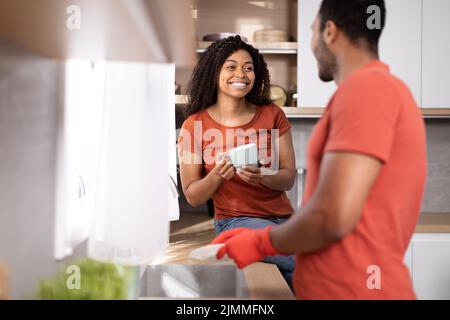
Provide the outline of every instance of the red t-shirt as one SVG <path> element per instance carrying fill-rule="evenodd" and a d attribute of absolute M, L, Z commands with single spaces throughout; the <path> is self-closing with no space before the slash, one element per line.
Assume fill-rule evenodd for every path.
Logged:
<path fill-rule="evenodd" d="M 231 149 L 244 144 L 251 143 L 257 143 L 260 160 L 272 157 L 272 138 L 276 139 L 276 134 L 280 137 L 289 130 L 291 126 L 281 108 L 276 105 L 258 106 L 252 120 L 245 125 L 232 127 L 223 125 L 215 121 L 209 114 L 206 109 L 200 111 L 188 117 L 183 123 L 178 144 L 180 151 L 186 150 L 201 157 L 206 176 L 215 166 L 215 158 L 218 152 L 226 152 Z M 265 217 L 287 217 L 293 213 L 293 209 L 285 192 L 273 190 L 263 185 L 255 186 L 249 184 L 235 174 L 231 180 L 224 181 L 213 196 L 213 200 L 215 208 L 215 218 L 219 219 L 242 216 Z"/>
<path fill-rule="evenodd" d="M 341 240 L 321 251 L 297 256 L 296 267 L 294 274 L 294 284 L 297 297 L 301 299 L 416 299 L 407 267 L 403 262 L 404 256 L 418 219 L 425 186 L 426 170 L 426 143 L 424 123 L 420 112 L 409 90 L 404 83 L 390 74 L 388 66 L 379 61 L 373 61 L 344 79 L 329 103 L 323 116 L 317 124 L 310 138 L 307 154 L 307 174 L 304 203 L 308 201 L 316 189 L 322 156 L 328 151 L 344 151 L 360 153 L 379 159 L 383 164 L 379 175 L 369 194 L 356 229 Z"/>

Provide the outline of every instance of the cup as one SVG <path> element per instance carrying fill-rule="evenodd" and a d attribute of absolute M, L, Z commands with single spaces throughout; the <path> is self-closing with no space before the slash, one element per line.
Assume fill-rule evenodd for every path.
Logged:
<path fill-rule="evenodd" d="M 235 168 L 239 168 L 243 166 L 252 165 L 258 165 L 258 150 L 256 144 L 252 143 L 250 144 L 242 145 L 233 149 L 229 150 L 226 154 Z"/>

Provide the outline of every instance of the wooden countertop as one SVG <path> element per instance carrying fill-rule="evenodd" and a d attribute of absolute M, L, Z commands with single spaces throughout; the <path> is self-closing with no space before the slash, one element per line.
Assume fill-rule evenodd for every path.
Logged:
<path fill-rule="evenodd" d="M 4 300 L 8 299 L 8 281 L 7 270 L 6 266 L 1 263 L 0 264 L 0 300 Z"/>
<path fill-rule="evenodd" d="M 421 215 L 415 231 L 417 233 L 450 233 L 450 212 L 448 213 L 422 213 Z"/>
<path fill-rule="evenodd" d="M 325 108 L 311 107 L 282 107 L 287 117 L 292 119 L 299 118 L 320 118 L 325 110 Z M 421 108 L 421 111 L 424 118 L 450 118 L 450 108 Z"/>
<path fill-rule="evenodd" d="M 197 264 L 204 264 L 208 263 L 189 258 L 189 253 L 194 249 L 209 244 L 215 236 L 213 219 L 209 218 L 205 220 L 205 215 L 189 217 L 190 222 L 177 221 L 171 225 L 170 243 L 165 258 L 157 263 Z M 271 300 L 292 300 L 296 298 L 278 269 L 275 265 L 264 263 L 255 263 L 243 269 L 244 274 L 250 294 L 250 299 L 255 299 L 260 300 L 264 299 Z M 185 223 L 192 223 L 190 225 Z"/>

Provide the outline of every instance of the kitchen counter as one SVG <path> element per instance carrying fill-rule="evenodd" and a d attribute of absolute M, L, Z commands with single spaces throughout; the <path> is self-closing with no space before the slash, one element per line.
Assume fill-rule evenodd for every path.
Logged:
<path fill-rule="evenodd" d="M 450 213 L 422 213 L 421 215 L 415 231 L 417 233 L 450 233 Z"/>
<path fill-rule="evenodd" d="M 8 299 L 8 290 L 7 271 L 6 266 L 4 265 L 0 262 L 0 300 L 3 300 Z"/>
<path fill-rule="evenodd" d="M 172 223 L 170 238 L 170 244 L 165 257 L 159 263 L 178 264 L 201 264 L 206 262 L 195 260 L 189 258 L 189 253 L 196 248 L 209 244 L 215 236 L 213 220 L 202 213 L 195 215 L 191 213 L 184 216 L 182 220 Z M 295 297 L 275 265 L 263 263 L 255 263 L 243 269 L 247 285 L 249 289 L 251 299 L 294 299 Z M 450 213 L 422 213 L 419 221 L 416 227 L 415 233 L 450 233 Z"/>
<path fill-rule="evenodd" d="M 192 225 L 185 225 L 172 229 L 170 236 L 170 243 L 165 258 L 158 263 L 177 264 L 206 264 L 208 263 L 189 258 L 189 253 L 196 248 L 209 244 L 215 236 L 213 219 L 209 218 L 205 219 L 205 214 L 193 216 L 191 219 L 193 223 Z M 249 293 L 250 299 L 262 299 L 273 300 L 271 299 L 290 300 L 295 299 L 295 297 L 278 269 L 275 265 L 257 262 L 243 269 L 244 274 Z M 180 220 L 173 225 L 184 224 Z"/>

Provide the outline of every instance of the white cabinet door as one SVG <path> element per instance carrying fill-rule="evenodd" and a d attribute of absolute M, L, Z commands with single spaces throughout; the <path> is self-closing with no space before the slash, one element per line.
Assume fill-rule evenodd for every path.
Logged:
<path fill-rule="evenodd" d="M 413 241 L 411 241 L 409 245 L 405 254 L 404 261 L 404 262 L 408 268 L 410 275 L 411 278 L 413 278 Z"/>
<path fill-rule="evenodd" d="M 419 299 L 450 299 L 450 234 L 437 234 L 415 234 L 413 238 L 413 282 L 414 288 Z"/>
<path fill-rule="evenodd" d="M 422 85 L 422 106 L 432 108 L 450 108 L 450 87 L 448 77 L 450 73 L 450 37 L 448 34 L 448 16 L 450 13 L 450 0 L 423 0 L 423 62 Z"/>
<path fill-rule="evenodd" d="M 298 93 L 298 107 L 317 107 L 324 108 L 336 89 L 334 82 L 325 83 L 320 80 L 318 76 L 318 72 L 317 63 L 310 46 L 312 35 L 311 27 L 318 11 L 321 0 L 300 0 L 298 7 L 298 56 L 297 70 Z"/>
<path fill-rule="evenodd" d="M 291 190 L 288 191 L 287 194 L 291 204 L 295 212 L 296 212 L 300 209 L 302 202 L 305 180 L 306 170 L 302 168 L 298 168 L 297 173 L 295 179 L 294 185 Z"/>
<path fill-rule="evenodd" d="M 422 0 L 386 0 L 386 24 L 380 39 L 379 48 L 380 59 L 384 62 L 389 65 L 393 74 L 403 80 L 408 86 L 412 92 L 418 105 L 421 106 L 421 22 Z"/>
<path fill-rule="evenodd" d="M 392 73 L 402 79 L 409 86 L 419 106 L 421 102 L 421 13 L 422 0 L 386 0 L 387 18 L 386 25 L 380 40 L 380 59 L 390 65 Z M 298 105 L 302 107 L 324 107 L 336 88 L 335 83 L 323 83 L 318 76 L 317 63 L 310 47 L 312 34 L 311 27 L 317 13 L 321 0 L 300 1 L 298 8 L 299 23 L 298 28 L 299 32 L 298 65 Z"/>

